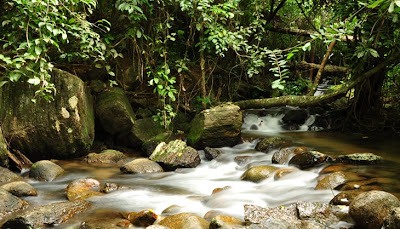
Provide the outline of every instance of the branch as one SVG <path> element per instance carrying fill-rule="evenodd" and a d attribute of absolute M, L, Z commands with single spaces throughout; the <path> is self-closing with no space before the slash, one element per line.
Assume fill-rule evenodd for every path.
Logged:
<path fill-rule="evenodd" d="M 352 69 L 341 66 L 331 65 L 325 65 L 324 72 L 335 73 L 346 73 L 351 71 Z M 304 70 L 314 69 L 320 69 L 321 65 L 320 64 L 310 63 L 309 63 L 305 61 L 302 61 L 290 66 L 300 69 L 306 69 Z"/>
<path fill-rule="evenodd" d="M 312 35 L 318 36 L 319 34 L 313 31 L 308 30 L 296 29 L 288 28 L 274 27 L 272 28 L 265 28 L 268 30 L 274 32 L 286 34 L 302 36 L 306 36 L 308 37 Z M 346 41 L 353 41 L 355 37 L 351 36 L 343 36 L 339 38 L 341 39 L 339 40 Z"/>

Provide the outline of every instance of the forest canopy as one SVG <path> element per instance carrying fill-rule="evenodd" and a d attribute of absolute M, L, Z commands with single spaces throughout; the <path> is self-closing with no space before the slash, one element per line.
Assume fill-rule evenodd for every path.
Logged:
<path fill-rule="evenodd" d="M 189 110 L 204 108 L 218 102 L 235 101 L 244 108 L 265 107 L 270 103 L 264 99 L 273 98 L 280 101 L 270 106 L 286 104 L 297 105 L 314 105 L 339 96 L 347 95 L 349 108 L 356 116 L 385 105 L 399 108 L 400 76 L 399 52 L 400 26 L 400 0 L 364 0 L 358 1 L 330 0 L 313 1 L 297 0 L 224 0 L 45 0 L 11 0 L 0 3 L 0 86 L 22 80 L 39 88 L 32 100 L 42 97 L 50 100 L 56 91 L 51 79 L 51 72 L 54 67 L 65 69 L 85 79 L 92 79 L 86 75 L 91 71 L 101 71 L 99 79 L 111 86 L 118 85 L 128 92 L 145 95 L 150 94 L 158 98 L 158 116 L 160 121 L 167 126 L 179 108 Z M 329 75 L 332 95 L 313 96 L 321 79 Z"/>

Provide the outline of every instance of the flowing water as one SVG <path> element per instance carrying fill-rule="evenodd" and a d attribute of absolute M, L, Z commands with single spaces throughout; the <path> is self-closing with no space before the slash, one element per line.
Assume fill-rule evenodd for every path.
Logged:
<path fill-rule="evenodd" d="M 169 214 L 175 214 L 179 212 L 193 212 L 203 217 L 210 209 L 243 219 L 244 210 L 242 205 L 253 204 L 265 207 L 275 207 L 302 201 L 321 202 L 328 203 L 338 192 L 334 190 L 314 190 L 321 167 L 291 173 L 277 180 L 272 177 L 259 183 L 241 181 L 240 176 L 250 167 L 256 165 L 271 165 L 271 158 L 276 149 L 266 153 L 258 152 L 254 149 L 259 136 L 286 136 L 302 145 L 323 152 L 328 152 L 333 156 L 340 154 L 363 152 L 370 152 L 378 154 L 393 162 L 386 166 L 377 168 L 380 172 L 372 172 L 378 176 L 384 176 L 397 179 L 400 174 L 397 167 L 400 162 L 400 145 L 397 139 L 384 138 L 375 140 L 370 136 L 352 135 L 353 136 L 304 130 L 312 129 L 313 117 L 307 118 L 306 123 L 296 131 L 286 132 L 280 126 L 281 115 L 259 117 L 249 113 L 244 120 L 242 136 L 246 141 L 233 147 L 224 147 L 219 149 L 224 153 L 212 161 L 207 161 L 204 157 L 204 152 L 200 151 L 202 162 L 197 168 L 189 169 L 179 169 L 173 172 L 138 175 L 120 173 L 119 166 L 111 165 L 89 165 L 81 162 L 71 161 L 63 161 L 58 163 L 68 172 L 60 178 L 50 183 L 30 181 L 37 190 L 40 196 L 24 198 L 34 205 L 41 205 L 66 200 L 64 189 L 74 179 L 90 177 L 100 180 L 102 184 L 112 182 L 128 187 L 130 189 L 117 191 L 101 196 L 93 197 L 88 200 L 94 204 L 95 208 L 129 212 L 147 209 L 153 209 L 157 214 L 161 214 L 164 210 L 171 206 Z M 213 195 L 214 188 L 230 187 Z M 245 156 L 241 163 L 234 159 L 238 156 Z M 284 168 L 290 168 L 291 166 L 287 165 L 273 165 Z M 258 125 L 257 130 L 251 130 L 251 125 Z M 398 192 L 400 187 L 398 185 L 393 192 Z"/>

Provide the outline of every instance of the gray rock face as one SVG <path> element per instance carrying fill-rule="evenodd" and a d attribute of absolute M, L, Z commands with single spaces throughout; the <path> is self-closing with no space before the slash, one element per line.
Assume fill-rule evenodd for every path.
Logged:
<path fill-rule="evenodd" d="M 382 191 L 370 191 L 359 194 L 351 203 L 349 209 L 349 213 L 356 223 L 363 228 L 372 229 L 377 229 L 382 227 L 385 218 L 389 216 L 392 209 L 400 206 L 400 201 L 393 195 L 389 193 Z"/>
<path fill-rule="evenodd" d="M 14 173 L 8 169 L 6 168 L 0 167 L 0 185 L 8 183 L 15 181 L 22 181 L 23 179 L 22 177 Z"/>
<path fill-rule="evenodd" d="M 90 164 L 93 163 L 101 163 L 108 164 L 121 163 L 127 160 L 127 158 L 122 152 L 115 150 L 107 149 L 109 150 L 105 150 L 98 154 L 96 153 L 90 153 L 86 156 L 84 160 L 88 163 Z"/>
<path fill-rule="evenodd" d="M 338 162 L 352 164 L 376 164 L 382 161 L 383 160 L 382 157 L 376 155 L 372 153 L 355 153 L 357 154 L 353 154 L 343 155 L 339 156 L 335 161 Z"/>
<path fill-rule="evenodd" d="M 23 181 L 17 181 L 9 183 L 3 185 L 0 187 L 14 195 L 19 197 L 26 196 L 37 196 L 37 192 L 34 187 L 33 187 L 29 184 Z"/>
<path fill-rule="evenodd" d="M 34 161 L 53 158 L 61 159 L 81 156 L 89 150 L 94 140 L 94 115 L 91 96 L 82 80 L 71 74 L 61 70 L 53 69 L 52 80 L 56 86 L 57 93 L 51 103 L 42 98 L 38 98 L 35 104 L 31 101 L 37 88 L 32 85 L 23 82 L 9 83 L 0 88 L 0 120 L 2 120 L 2 127 L 4 136 L 10 143 L 13 148 L 19 150 L 31 160 Z"/>
<path fill-rule="evenodd" d="M 317 166 L 330 159 L 330 157 L 326 155 L 316 151 L 308 151 L 303 153 L 295 155 L 295 156 L 290 159 L 289 164 L 297 167 L 301 169 L 305 169 Z"/>
<path fill-rule="evenodd" d="M 23 209 L 28 206 L 28 203 L 21 199 L 13 195 L 5 190 L 1 188 L 0 189 L 0 221 L 13 212 L 18 210 Z M 5 228 L 7 227 L 2 227 Z"/>
<path fill-rule="evenodd" d="M 187 140 L 189 145 L 194 147 L 198 149 L 203 149 L 208 146 L 209 147 L 214 147 L 231 146 L 235 145 L 239 142 L 242 122 L 242 114 L 239 107 L 232 104 L 228 103 L 209 109 L 205 110 L 195 116 L 191 123 L 191 127 L 188 136 Z"/>
<path fill-rule="evenodd" d="M 125 173 L 140 174 L 151 173 L 164 172 L 163 168 L 157 163 L 153 161 L 149 160 L 145 158 L 139 158 L 141 159 L 136 159 L 132 161 L 127 163 L 120 168 L 121 172 Z"/>
<path fill-rule="evenodd" d="M 201 160 L 198 151 L 191 147 L 186 145 L 186 143 L 180 140 L 176 140 L 170 142 L 167 144 L 163 142 L 158 145 L 150 157 L 150 160 L 160 163 L 168 170 L 173 170 L 177 168 L 193 168 L 200 164 Z"/>
<path fill-rule="evenodd" d="M 96 114 L 104 130 L 113 135 L 120 134 L 125 134 L 129 133 L 132 128 L 135 121 L 135 115 L 132 108 L 130 103 L 123 90 L 115 87 L 103 92 L 98 95 L 95 106 Z"/>
<path fill-rule="evenodd" d="M 81 212 L 89 207 L 90 205 L 89 203 L 83 200 L 79 200 L 73 201 L 60 202 L 47 205 L 30 208 L 20 213 L 13 218 L 8 220 L 3 226 L 5 228 L 14 228 L 23 229 L 36 228 L 43 227 L 47 225 L 54 225 L 64 223 L 70 218 L 76 214 Z"/>
<path fill-rule="evenodd" d="M 58 165 L 50 161 L 46 160 L 42 160 L 37 162 L 33 164 L 29 173 L 29 177 L 42 181 L 52 181 L 62 174 L 64 173 L 64 169 L 63 169 Z"/>

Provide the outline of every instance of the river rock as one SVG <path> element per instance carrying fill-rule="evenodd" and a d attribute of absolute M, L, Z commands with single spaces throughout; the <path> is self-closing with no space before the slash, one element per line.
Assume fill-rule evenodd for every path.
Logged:
<path fill-rule="evenodd" d="M 75 180 L 68 185 L 66 189 L 67 195 L 68 200 L 73 201 L 73 200 L 91 198 L 89 197 L 103 195 L 100 191 L 101 187 L 101 183 L 97 179 L 89 178 L 83 178 Z"/>
<path fill-rule="evenodd" d="M 326 175 L 323 179 L 319 181 L 315 189 L 317 190 L 326 189 L 337 189 L 342 185 L 350 181 L 366 179 L 364 178 L 359 176 L 358 174 L 350 172 L 345 172 L 339 171 Z"/>
<path fill-rule="evenodd" d="M 145 228 L 148 229 L 172 229 L 170 228 L 165 226 L 159 225 L 152 225 Z"/>
<path fill-rule="evenodd" d="M 32 165 L 29 173 L 29 177 L 42 181 L 52 181 L 65 172 L 63 168 L 53 162 L 47 160 L 43 160 L 37 162 Z"/>
<path fill-rule="evenodd" d="M 37 98 L 35 104 L 31 100 L 34 96 L 37 87 L 22 81 L 9 83 L 0 88 L 0 120 L 2 120 L 2 127 L 4 136 L 10 143 L 12 148 L 19 150 L 32 161 L 54 158 L 59 159 L 78 157 L 88 152 L 94 140 L 94 114 L 91 96 L 84 82 L 76 76 L 67 72 L 53 68 L 52 73 L 52 81 L 55 85 L 57 93 L 54 96 L 54 101 L 50 102 L 41 97 Z"/>
<path fill-rule="evenodd" d="M 177 168 L 193 168 L 200 164 L 201 160 L 198 151 L 191 147 L 186 145 L 185 141 L 179 140 L 174 140 L 167 144 L 163 142 L 158 145 L 150 157 L 150 160 L 160 163 L 168 170 L 173 170 Z"/>
<path fill-rule="evenodd" d="M 114 87 L 106 91 L 100 93 L 97 97 L 95 107 L 96 115 L 100 122 L 104 130 L 113 135 L 122 134 L 128 134 L 131 130 L 135 121 L 135 115 L 130 103 L 125 93 L 121 88 Z"/>
<path fill-rule="evenodd" d="M 168 227 L 174 229 L 208 229 L 209 227 L 209 222 L 202 218 L 194 214 L 190 213 L 182 213 L 174 215 L 168 216 L 159 222 L 159 225 Z"/>
<path fill-rule="evenodd" d="M 374 164 L 378 163 L 382 161 L 382 157 L 376 155 L 371 153 L 356 153 L 354 154 L 342 155 L 338 157 L 337 157 L 335 161 L 338 162 L 352 164 Z"/>
<path fill-rule="evenodd" d="M 298 171 L 298 169 L 294 168 L 281 168 L 277 170 L 276 171 L 274 176 L 274 180 L 278 180 L 285 176 L 286 175 L 291 173 L 295 171 Z"/>
<path fill-rule="evenodd" d="M 382 227 L 385 218 L 389 216 L 392 209 L 396 207 L 400 207 L 400 201 L 393 195 L 389 193 L 382 191 L 370 191 L 359 194 L 351 203 L 349 207 L 349 213 L 358 226 L 369 229 L 378 229 Z"/>
<path fill-rule="evenodd" d="M 127 157 L 121 152 L 116 150 L 108 149 L 106 150 L 105 150 L 100 153 L 90 153 L 85 157 L 84 161 L 90 164 L 94 163 L 113 164 L 117 163 L 121 163 L 127 160 Z"/>
<path fill-rule="evenodd" d="M 354 199 L 356 197 L 360 194 L 364 192 L 365 191 L 359 190 L 346 190 L 348 191 L 344 191 L 336 195 L 330 202 L 330 204 L 337 205 L 350 205 L 350 204 Z"/>
<path fill-rule="evenodd" d="M 7 216 L 13 212 L 19 210 L 26 208 L 29 204 L 27 202 L 13 195 L 5 190 L 1 188 L 0 189 L 0 221 L 1 221 Z"/>
<path fill-rule="evenodd" d="M 7 144 L 5 140 L 3 135 L 1 125 L 0 128 L 0 166 L 4 167 L 8 167 L 8 153 Z"/>
<path fill-rule="evenodd" d="M 36 228 L 43 227 L 49 225 L 55 225 L 64 223 L 73 216 L 87 209 L 90 205 L 89 203 L 83 200 L 73 201 L 59 202 L 47 205 L 30 208 L 17 214 L 17 215 L 7 221 L 3 226 L 5 228 L 14 228 L 23 229 Z"/>
<path fill-rule="evenodd" d="M 349 216 L 346 209 L 347 207 L 342 206 L 316 202 L 299 202 L 295 204 L 298 214 L 299 219 L 303 220 L 312 221 L 316 221 L 323 224 L 328 226 L 337 224 L 341 221 L 350 221 Z"/>
<path fill-rule="evenodd" d="M 151 210 L 143 210 L 139 212 L 131 212 L 126 214 L 126 218 L 135 226 L 142 227 L 146 227 L 152 225 L 157 219 L 158 215 Z"/>
<path fill-rule="evenodd" d="M 0 185 L 8 183 L 15 181 L 22 181 L 23 179 L 22 177 L 18 175 L 6 168 L 0 167 Z"/>
<path fill-rule="evenodd" d="M 207 147 L 205 147 L 204 151 L 206 159 L 210 161 L 218 157 L 221 153 L 222 152 L 218 150 L 213 148 Z"/>
<path fill-rule="evenodd" d="M 2 188 L 7 191 L 14 195 L 19 197 L 26 196 L 37 196 L 37 192 L 36 189 L 29 184 L 23 181 L 17 181 L 9 183 L 8 183 L 1 186 L 1 188 Z"/>
<path fill-rule="evenodd" d="M 248 229 L 306 229 L 327 229 L 329 228 L 319 223 L 314 221 L 298 220 L 293 220 L 272 218 L 268 218 L 260 224 L 253 224 L 248 227 L 245 228 Z"/>
<path fill-rule="evenodd" d="M 153 173 L 164 172 L 163 168 L 156 162 L 150 160 L 145 158 L 139 158 L 127 163 L 120 168 L 121 172 L 131 174 L 138 174 Z"/>
<path fill-rule="evenodd" d="M 286 207 L 278 208 L 263 208 L 259 206 L 255 205 L 244 205 L 244 217 L 246 224 L 258 224 L 262 223 L 266 220 L 271 219 L 275 219 L 290 220 L 297 221 L 298 219 L 297 214 L 297 210 L 295 205 L 290 205 Z"/>
<path fill-rule="evenodd" d="M 242 123 L 242 114 L 239 106 L 227 103 L 203 111 L 195 116 L 191 123 L 191 127 L 187 139 L 189 145 L 194 147 L 197 149 L 203 149 L 208 146 L 216 148 L 226 146 L 233 146 L 239 143 Z"/>
<path fill-rule="evenodd" d="M 275 152 L 272 158 L 272 163 L 277 164 L 283 164 L 287 162 L 289 158 L 293 153 L 293 149 L 289 148 L 283 148 L 276 152 Z"/>
<path fill-rule="evenodd" d="M 295 154 L 299 154 L 309 151 L 307 147 L 301 146 L 296 148 L 295 148 L 293 152 Z"/>
<path fill-rule="evenodd" d="M 384 227 L 382 228 L 389 229 L 398 229 L 400 225 L 400 207 L 395 207 L 397 208 L 392 208 L 388 215 L 384 220 Z"/>
<path fill-rule="evenodd" d="M 283 138 L 279 137 L 268 137 L 263 139 L 259 142 L 258 142 L 255 148 L 257 150 L 263 152 L 267 152 L 274 148 L 278 148 L 290 146 L 291 142 Z"/>
<path fill-rule="evenodd" d="M 127 187 L 119 185 L 120 184 L 114 183 L 105 183 L 101 189 L 100 188 L 100 192 L 105 193 L 109 193 L 119 190 L 128 189 Z"/>
<path fill-rule="evenodd" d="M 242 226 L 245 224 L 239 219 L 231 216 L 221 215 L 217 215 L 211 220 L 209 228 L 210 229 L 227 228 L 225 229 L 232 228 L 237 228 Z"/>
<path fill-rule="evenodd" d="M 330 160 L 330 157 L 317 151 L 309 151 L 293 156 L 290 160 L 288 165 L 292 165 L 301 169 L 305 169 L 317 166 L 328 160 Z"/>
<path fill-rule="evenodd" d="M 142 149 L 145 154 L 145 155 L 150 156 L 154 151 L 157 146 L 162 142 L 167 142 L 167 143 L 172 140 L 173 140 L 172 132 L 171 131 L 167 131 L 159 134 L 147 140 L 144 137 L 144 141 L 142 145 Z"/>
<path fill-rule="evenodd" d="M 241 180 L 243 180 L 255 182 L 260 182 L 274 175 L 275 171 L 279 169 L 277 167 L 264 165 L 259 165 L 261 166 L 255 166 L 250 168 L 244 172 L 241 176 Z"/>
<path fill-rule="evenodd" d="M 122 217 L 121 213 L 119 212 L 114 211 L 110 210 L 94 210 L 89 216 L 85 217 L 84 221 L 80 225 L 79 229 L 115 229 L 128 228 L 132 228 L 133 226 L 130 221 Z"/>

